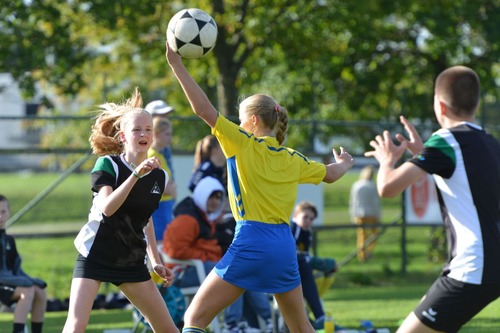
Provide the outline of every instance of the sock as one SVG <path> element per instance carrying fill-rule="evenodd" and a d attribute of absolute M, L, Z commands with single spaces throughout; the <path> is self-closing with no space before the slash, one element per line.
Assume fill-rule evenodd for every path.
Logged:
<path fill-rule="evenodd" d="M 331 287 L 334 282 L 335 278 L 335 274 L 331 274 L 333 275 L 325 276 L 323 281 L 322 282 L 321 286 L 318 287 L 318 293 L 322 298 Z"/>
<path fill-rule="evenodd" d="M 13 326 L 13 333 L 24 333 L 25 325 L 24 323 L 14 323 Z"/>
<path fill-rule="evenodd" d="M 32 322 L 31 325 L 31 333 L 42 333 L 42 330 L 43 322 L 39 322 L 39 323 L 36 322 Z"/>
<path fill-rule="evenodd" d="M 199 327 L 193 326 L 184 326 L 183 330 L 182 328 L 182 333 L 205 333 L 207 332 L 203 329 Z"/>

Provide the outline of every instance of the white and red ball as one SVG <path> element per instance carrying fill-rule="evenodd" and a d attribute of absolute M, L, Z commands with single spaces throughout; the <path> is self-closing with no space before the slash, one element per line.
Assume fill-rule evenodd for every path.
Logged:
<path fill-rule="evenodd" d="M 188 58 L 192 59 L 202 57 L 211 51 L 215 47 L 218 32 L 216 24 L 214 20 L 209 14 L 202 10 L 197 8 L 182 9 L 172 17 L 168 24 L 167 31 L 167 39 L 172 50 L 179 54 L 184 58 Z"/>

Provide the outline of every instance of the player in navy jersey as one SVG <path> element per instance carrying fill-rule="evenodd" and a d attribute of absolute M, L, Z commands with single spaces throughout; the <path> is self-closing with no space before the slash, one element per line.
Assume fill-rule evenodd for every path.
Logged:
<path fill-rule="evenodd" d="M 93 203 L 89 215 L 89 221 L 81 230 L 74 242 L 79 254 L 74 268 L 68 315 L 63 332 L 84 332 L 88 323 L 94 300 L 102 282 L 110 282 L 117 286 L 129 300 L 144 316 L 155 332 L 178 332 L 165 303 L 147 268 L 148 257 L 155 273 L 165 280 L 166 285 L 171 285 L 173 281 L 173 273 L 162 265 L 157 248 L 151 215 L 157 207 L 168 182 L 168 175 L 162 168 L 157 157 L 146 158 L 153 139 L 152 135 L 153 124 L 151 115 L 142 108 L 142 97 L 136 88 L 134 95 L 123 104 L 108 103 L 101 105 L 102 110 L 97 117 L 89 140 L 94 154 L 99 156 L 91 173 L 91 187 L 93 194 Z"/>
<path fill-rule="evenodd" d="M 436 79 L 434 91 L 434 112 L 441 129 L 435 132 L 424 144 L 415 129 L 404 116 L 401 121 L 409 135 L 409 140 L 400 134 L 395 135 L 400 145 L 393 144 L 389 132 L 385 131 L 369 143 L 374 150 L 364 154 L 376 158 L 380 165 L 377 180 L 378 193 L 383 197 L 394 197 L 427 173 L 432 174 L 435 180 L 443 219 L 447 230 L 450 257 L 441 274 L 416 307 L 403 322 L 398 332 L 456 332 L 487 305 L 500 296 L 500 266 L 497 261 L 500 251 L 500 143 L 474 123 L 480 100 L 480 85 L 478 76 L 472 69 L 462 66 L 454 66 L 443 71 Z M 407 148 L 414 155 L 410 160 L 397 167 L 395 165 Z"/>
<path fill-rule="evenodd" d="M 315 329 L 324 329 L 324 324 L 326 316 L 321 299 L 321 296 L 332 286 L 334 279 L 334 273 L 336 270 L 336 261 L 332 258 L 322 258 L 311 254 L 310 251 L 312 247 L 313 237 L 313 233 L 312 229 L 314 220 L 317 218 L 318 212 L 316 207 L 312 202 L 306 201 L 301 201 L 295 206 L 290 225 L 292 233 L 296 242 L 297 252 L 297 258 L 303 292 L 304 297 L 315 319 L 312 324 Z M 336 323 L 336 330 L 341 329 Z"/>

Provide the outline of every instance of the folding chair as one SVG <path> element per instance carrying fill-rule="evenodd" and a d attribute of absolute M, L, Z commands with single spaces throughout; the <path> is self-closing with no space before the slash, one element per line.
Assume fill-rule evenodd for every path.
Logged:
<path fill-rule="evenodd" d="M 206 274 L 203 262 L 199 259 L 189 259 L 183 260 L 171 258 L 169 255 L 163 252 L 162 245 L 158 245 L 158 251 L 164 264 L 169 264 L 185 266 L 191 266 L 195 267 L 199 282 L 203 282 L 206 277 Z M 181 292 L 186 298 L 188 306 L 200 286 L 193 286 L 189 287 L 179 288 Z M 210 325 L 210 329 L 215 333 L 221 333 L 221 326 L 218 315 L 213 320 Z"/>
<path fill-rule="evenodd" d="M 178 288 L 173 286 L 169 287 L 163 286 L 163 281 L 153 272 L 151 272 L 154 281 L 157 285 L 173 319 L 177 326 L 178 326 L 182 323 L 183 317 L 186 307 L 186 298 Z M 132 315 L 134 321 L 134 325 L 130 333 L 138 333 L 136 332 L 145 333 L 153 330 L 152 329 L 149 324 L 144 317 L 137 308 L 134 307 Z M 142 330 L 139 329 L 142 327 Z"/>

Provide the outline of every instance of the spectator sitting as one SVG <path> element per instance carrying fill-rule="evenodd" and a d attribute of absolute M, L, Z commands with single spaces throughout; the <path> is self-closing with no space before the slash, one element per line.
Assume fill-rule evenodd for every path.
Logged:
<path fill-rule="evenodd" d="M 193 191 L 198 182 L 204 177 L 209 176 L 219 179 L 226 189 L 227 178 L 226 175 L 226 160 L 216 136 L 210 134 L 198 141 L 194 156 L 194 167 L 189 186 L 189 190 Z"/>
<path fill-rule="evenodd" d="M 193 195 L 182 200 L 174 209 L 174 218 L 165 231 L 163 241 L 163 250 L 171 257 L 177 259 L 199 259 L 203 261 L 205 269 L 208 274 L 222 256 L 222 250 L 218 243 L 215 231 L 215 225 L 214 221 L 219 218 L 224 206 L 224 187 L 218 180 L 212 177 L 206 177 L 201 180 L 193 191 Z M 188 267 L 184 272 L 181 281 L 179 281 L 181 287 L 199 285 L 203 281 L 198 281 L 196 272 L 194 267 Z"/>
<path fill-rule="evenodd" d="M 24 272 L 21 267 L 21 258 L 17 250 L 15 241 L 13 237 L 6 234 L 5 225 L 10 216 L 10 209 L 8 199 L 4 196 L 0 194 L 0 285 L 2 289 L 0 293 L 0 302 L 8 306 L 17 302 L 14 313 L 13 333 L 24 333 L 28 314 L 31 310 L 31 333 L 41 333 L 46 309 L 47 300 L 45 288 L 47 284 L 42 280 L 31 277 Z"/>
<path fill-rule="evenodd" d="M 145 106 L 145 110 L 149 112 L 152 115 L 153 119 L 157 118 L 161 118 L 168 119 L 168 116 L 176 110 L 166 102 L 162 100 L 153 100 Z M 169 146 L 164 148 L 159 152 L 165 157 L 166 161 L 171 172 L 170 181 L 174 180 L 173 162 L 172 153 L 172 149 L 170 144 Z"/>
<path fill-rule="evenodd" d="M 336 271 L 336 263 L 334 259 L 330 258 L 322 258 L 310 255 L 309 251 L 312 244 L 312 235 L 311 228 L 314 220 L 317 216 L 317 208 L 312 202 L 302 201 L 295 207 L 290 225 L 292 233 L 296 241 L 297 249 L 297 256 L 304 298 L 306 299 L 307 304 L 312 312 L 315 320 L 312 324 L 315 329 L 324 329 L 325 312 L 321 300 L 318 288 L 324 292 L 329 289 L 334 279 L 333 273 Z M 315 280 L 314 271 L 322 272 L 321 286 L 319 288 Z"/>

